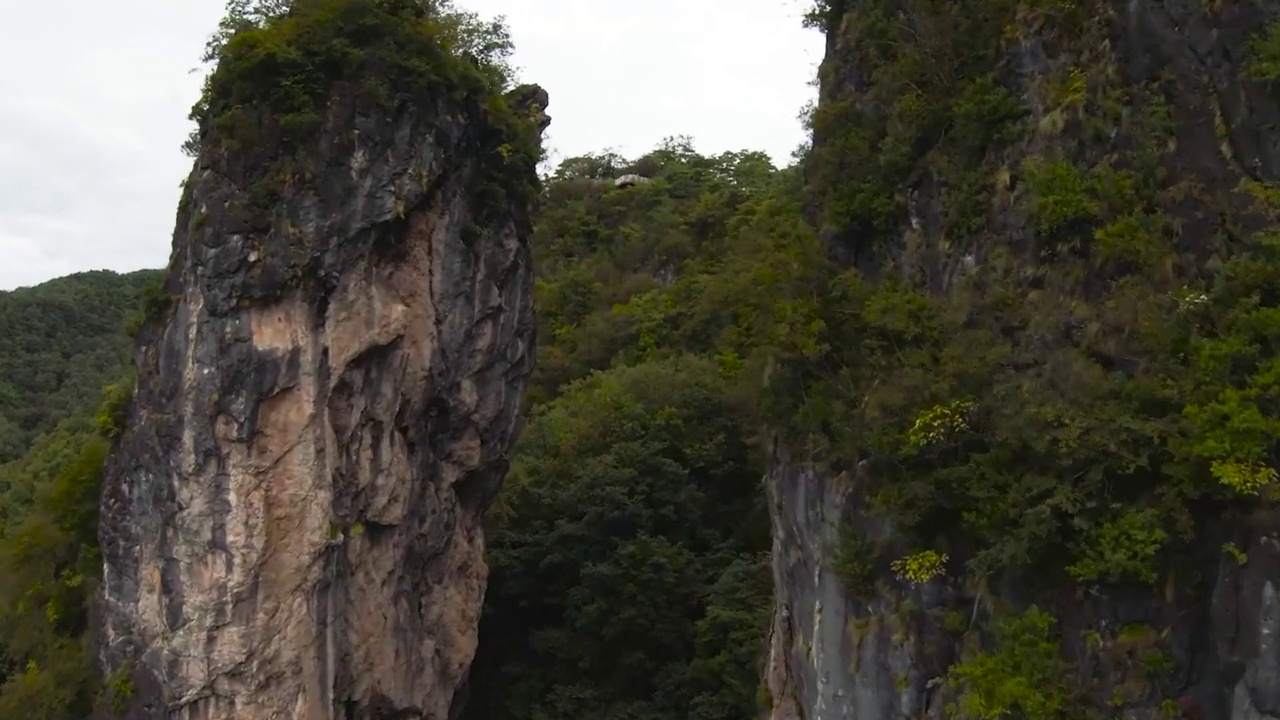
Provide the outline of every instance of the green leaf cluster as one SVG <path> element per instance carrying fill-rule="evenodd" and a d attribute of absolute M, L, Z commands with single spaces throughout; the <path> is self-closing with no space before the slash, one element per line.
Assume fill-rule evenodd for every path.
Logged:
<path fill-rule="evenodd" d="M 957 692 L 957 699 L 950 709 L 951 716 L 960 720 L 993 720 L 1015 717 L 1031 720 L 1057 720 L 1078 716 L 1078 701 L 1071 684 L 1074 673 L 1061 655 L 1055 619 L 1049 614 L 1033 606 L 1025 612 L 996 622 L 994 627 L 993 650 L 974 652 L 949 668 L 947 679 Z"/>

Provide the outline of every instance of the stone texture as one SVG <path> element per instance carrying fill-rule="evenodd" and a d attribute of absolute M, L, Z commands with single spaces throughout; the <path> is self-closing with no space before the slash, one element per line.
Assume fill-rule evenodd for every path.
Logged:
<path fill-rule="evenodd" d="M 529 208 L 511 194 L 496 202 L 481 186 L 496 182 L 476 152 L 480 109 L 464 105 L 409 108 L 392 117 L 369 110 L 357 97 L 339 97 L 332 103 L 312 176 L 289 187 L 266 221 L 245 210 L 244 189 L 256 158 L 205 153 L 196 163 L 180 206 L 165 290 L 178 298 L 166 315 L 144 326 L 134 404 L 104 480 L 100 537 L 105 561 L 98 646 L 107 672 L 129 674 L 133 687 L 125 716 L 141 720 L 448 719 L 472 658 L 486 576 L 480 518 L 502 480 L 533 353 Z M 512 96 L 545 129 L 546 92 L 527 85 Z M 511 183 L 537 183 L 530 170 Z"/>
<path fill-rule="evenodd" d="M 979 607 L 978 599 L 937 581 L 911 591 L 899 586 L 887 592 L 883 584 L 870 600 L 846 589 L 835 570 L 833 550 L 840 521 L 849 521 L 868 531 L 869 540 L 894 545 L 892 527 L 860 506 L 856 479 L 791 455 L 775 440 L 767 481 L 774 529 L 773 561 L 776 603 L 764 680 L 772 699 L 769 720 L 890 720 L 913 718 L 944 720 L 951 696 L 941 679 L 962 650 L 954 634 L 944 630 L 945 609 Z M 1100 682 L 1096 706 L 1106 708 L 1112 689 L 1122 688 L 1130 705 L 1124 716 L 1133 720 L 1156 720 L 1166 699 L 1175 698 L 1190 720 L 1271 720 L 1280 716 L 1280 592 L 1280 519 L 1271 511 L 1240 528 L 1235 540 L 1248 554 L 1244 565 L 1229 556 L 1204 569 L 1205 590 L 1190 586 L 1158 589 L 1110 588 L 1082 600 L 1068 592 L 1050 610 L 1062 623 L 1067 653 Z M 1088 648 L 1083 637 L 1087 628 L 1137 626 L 1165 629 L 1160 639 L 1177 667 L 1169 679 L 1155 685 L 1131 682 L 1133 668 L 1116 664 L 1106 649 Z M 1002 601 L 1021 604 L 1018 588 L 990 588 Z"/>

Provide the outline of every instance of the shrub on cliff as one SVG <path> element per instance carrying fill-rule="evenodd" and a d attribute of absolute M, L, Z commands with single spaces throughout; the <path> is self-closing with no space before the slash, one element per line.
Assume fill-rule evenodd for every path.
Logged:
<path fill-rule="evenodd" d="M 227 18 L 210 44 L 207 56 L 217 62 L 190 117 L 198 124 L 185 149 L 222 169 L 246 190 L 250 212 L 271 213 L 285 188 L 310 181 L 321 171 L 322 132 L 345 132 L 340 125 L 355 122 L 349 111 L 371 117 L 395 118 L 408 111 L 425 118 L 436 112 L 465 112 L 468 153 L 485 174 L 480 207 L 484 211 L 507 202 L 532 204 L 536 191 L 536 166 L 542 156 L 537 111 L 520 107 L 506 93 L 514 79 L 506 60 L 511 45 L 501 21 L 484 22 L 442 0 L 299 0 L 253 4 L 232 0 Z"/>
<path fill-rule="evenodd" d="M 203 137 L 211 127 L 219 127 L 232 139 L 244 140 L 266 119 L 280 123 L 288 141 L 298 141 L 316 132 L 335 82 L 356 81 L 385 104 L 393 104 L 401 93 L 418 93 L 450 83 L 457 92 L 483 88 L 492 94 L 509 87 L 514 79 L 508 60 L 513 46 L 503 20 L 482 21 L 476 14 L 456 9 L 450 0 L 228 0 L 226 14 L 207 45 L 203 61 L 214 64 L 190 118 L 198 124 L 184 148 L 191 156 L 199 153 Z"/>
<path fill-rule="evenodd" d="M 995 650 L 988 652 L 976 651 L 950 667 L 947 675 L 957 692 L 956 701 L 948 708 L 949 715 L 957 720 L 996 720 L 1013 717 L 1029 720 L 1058 720 L 1078 716 L 1077 707 L 1080 701 L 1071 668 L 1060 656 L 1059 639 L 1052 616 L 1032 606 L 1026 613 L 1001 619 L 994 624 Z"/>

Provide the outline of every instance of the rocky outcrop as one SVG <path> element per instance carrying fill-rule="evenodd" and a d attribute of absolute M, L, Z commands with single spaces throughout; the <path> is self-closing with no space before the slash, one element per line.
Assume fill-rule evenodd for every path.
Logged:
<path fill-rule="evenodd" d="M 636 174 L 625 174 L 614 180 L 614 186 L 618 188 L 629 187 L 644 183 L 650 182 L 651 178 Z"/>
<path fill-rule="evenodd" d="M 948 666 L 960 657 L 965 642 L 945 626 L 948 607 L 974 608 L 977 600 L 941 583 L 868 595 L 850 591 L 835 568 L 835 536 L 842 521 L 879 527 L 879 538 L 892 537 L 889 527 L 860 511 L 857 495 L 849 492 L 848 476 L 832 476 L 811 465 L 797 462 L 776 447 L 769 482 L 775 534 L 773 557 L 777 599 L 765 677 L 772 703 L 770 720 L 798 720 L 802 718 L 945 718 L 954 695 L 943 682 Z M 1165 598 L 1130 588 L 1108 589 L 1079 603 L 1069 596 L 1054 609 L 1063 625 L 1067 653 L 1108 689 L 1097 702 L 1104 707 L 1114 698 L 1139 708 L 1125 711 L 1123 718 L 1167 718 L 1167 700 L 1175 697 L 1181 716 L 1195 720 L 1263 720 L 1280 716 L 1280 592 L 1280 540 L 1275 527 L 1248 531 L 1243 558 L 1228 556 L 1204 568 L 1205 586 L 1178 588 Z M 1141 678 L 1132 658 L 1148 638 L 1117 632 L 1121 627 L 1159 633 L 1177 668 L 1159 683 Z M 1119 636 L 1091 645 L 1085 632 L 1099 627 Z"/>
<path fill-rule="evenodd" d="M 999 261 L 1028 273 L 1022 284 L 1046 283 L 1036 264 L 1047 256 L 1016 197 L 1019 160 L 1058 148 L 1066 158 L 1122 158 L 1150 136 L 1158 139 L 1164 193 L 1156 201 L 1178 223 L 1178 250 L 1203 261 L 1216 252 L 1209 242 L 1229 214 L 1240 235 L 1260 227 L 1237 190 L 1244 181 L 1280 182 L 1280 107 L 1271 85 L 1246 78 L 1249 45 L 1280 13 L 1273 5 L 1246 1 L 1221 3 L 1132 1 L 1086 3 L 1089 25 L 1067 37 L 1065 21 L 1028 3 L 990 3 L 1019 9 L 1016 17 L 987 47 L 1000 54 L 995 75 L 1017 91 L 1028 112 L 1020 138 L 1001 148 L 981 180 L 999 186 L 973 221 L 992 233 L 971 244 L 945 229 L 948 180 L 922 162 L 895 177 L 863 175 L 836 144 L 865 149 L 868 136 L 895 132 L 885 103 L 911 95 L 909 84 L 889 98 L 872 96 L 869 61 L 890 65 L 888 46 L 858 36 L 883 30 L 885 17 L 904 25 L 934 67 L 946 66 L 954 45 L 928 3 L 891 0 L 858 4 L 836 0 L 822 4 L 828 39 L 820 104 L 864 119 L 869 132 L 853 141 L 837 136 L 849 123 L 817 121 L 813 152 L 825 154 L 807 172 L 816 184 L 817 221 L 835 259 L 874 276 L 892 266 L 919 288 L 945 295 L 963 274 Z M 829 462 L 793 449 L 801 444 L 775 438 L 767 481 L 774 536 L 773 554 L 776 606 L 765 673 L 773 720 L 883 720 L 948 716 L 947 670 L 976 641 L 967 631 L 989 614 L 992 603 L 1024 608 L 1034 598 L 1062 624 L 1063 653 L 1094 687 L 1096 710 L 1113 717 L 1236 720 L 1280 717 L 1277 625 L 1280 608 L 1280 522 L 1265 508 L 1224 528 L 1214 516 L 1198 528 L 1206 558 L 1185 558 L 1190 569 L 1158 586 L 1063 587 L 1055 597 L 1034 597 L 1018 585 L 969 588 L 941 580 L 914 586 L 895 578 L 885 560 L 902 555 L 892 523 L 871 511 L 861 491 L 867 480 L 866 464 Z M 1133 94 L 1117 94 L 1112 108 L 1075 109 L 1046 89 L 1058 86 L 1070 67 L 1085 86 L 1146 87 L 1162 82 L 1170 113 L 1166 137 L 1127 125 L 1139 112 Z M 836 568 L 840 528 L 854 527 L 874 551 L 875 589 L 851 589 Z M 888 180 L 894 208 L 858 213 L 852 189 Z M 1156 644 L 1171 664 L 1158 675 L 1137 669 L 1134 658 Z M 923 156 L 959 129 L 947 126 L 928 138 L 912 138 Z M 1086 299 L 1099 286 L 1086 278 L 1077 293 Z M 1213 552 L 1226 542 L 1240 549 L 1240 555 Z M 874 247 L 871 240 L 895 233 L 896 239 Z M 841 191 L 850 199 L 841 205 L 830 198 Z M 1100 119 L 1114 110 L 1116 123 Z"/>
<path fill-rule="evenodd" d="M 136 390 L 123 433 L 105 471 L 100 537 L 104 559 L 99 645 L 117 711 L 127 718 L 210 720 L 448 719 L 472 659 L 486 575 L 480 519 L 502 480 L 533 352 L 529 234 L 533 164 L 496 174 L 482 133 L 492 132 L 482 103 L 440 95 L 433 104 L 400 103 L 395 113 L 377 112 L 357 91 L 338 89 L 313 145 L 311 172 L 292 177 L 266 216 L 250 212 L 244 181 L 273 159 L 261 147 L 241 152 L 206 147 L 185 186 L 165 288 L 173 303 L 156 307 L 142 330 Z M 527 85 L 505 99 L 540 130 L 546 126 L 546 93 Z"/>
<path fill-rule="evenodd" d="M 930 586 L 921 594 L 926 601 L 916 619 L 906 607 L 905 597 L 887 593 L 858 598 L 846 585 L 836 568 L 841 528 L 846 523 L 856 523 L 874 542 L 892 542 L 892 526 L 880 518 L 862 511 L 854 485 L 847 474 L 830 473 L 794 457 L 780 441 L 774 439 L 767 485 L 774 534 L 772 554 L 776 601 L 765 680 L 773 701 L 771 720 L 923 717 L 931 710 L 932 680 L 943 673 L 950 657 L 930 657 L 935 651 L 950 652 L 950 647 L 928 647 L 920 640 L 928 635 L 924 628 L 907 626 L 921 619 L 928 622 L 944 588 Z"/>

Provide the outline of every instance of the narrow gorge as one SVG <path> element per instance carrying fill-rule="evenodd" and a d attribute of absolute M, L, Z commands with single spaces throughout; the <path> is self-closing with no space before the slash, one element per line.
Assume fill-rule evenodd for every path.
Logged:
<path fill-rule="evenodd" d="M 1280 6 L 1271 0 L 817 0 L 803 22 L 826 41 L 815 103 L 801 113 L 806 139 L 786 164 L 760 150 L 699 151 L 689 137 L 669 137 L 635 157 L 601 150 L 547 165 L 548 92 L 514 80 L 507 29 L 440 0 L 233 0 L 208 49 L 214 66 L 198 102 L 169 264 L 164 271 L 84 273 L 0 294 L 0 719 L 81 720 L 1280 720 Z"/>

